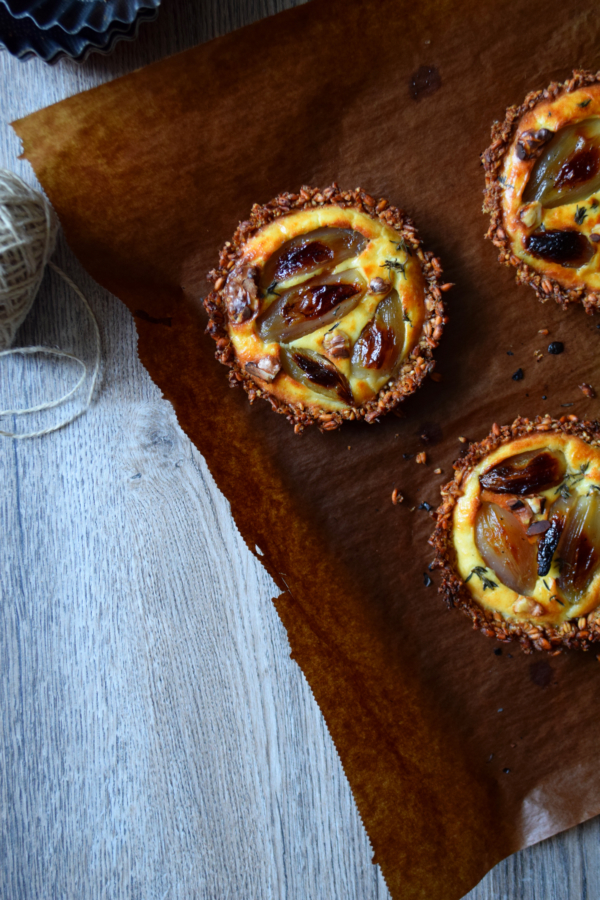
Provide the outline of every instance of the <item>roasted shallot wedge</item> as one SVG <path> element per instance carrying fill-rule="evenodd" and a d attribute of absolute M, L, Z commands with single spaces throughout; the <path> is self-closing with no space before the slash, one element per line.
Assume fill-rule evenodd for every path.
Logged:
<path fill-rule="evenodd" d="M 565 126 L 555 133 L 545 145 L 535 164 L 523 195 L 523 203 L 538 201 L 544 207 L 548 209 L 585 200 L 600 189 L 600 119 L 593 117 L 581 122 Z"/>
<path fill-rule="evenodd" d="M 267 262 L 262 272 L 260 283 L 261 290 L 266 293 L 276 285 L 287 280 L 312 273 L 325 266 L 330 272 L 343 261 L 361 255 L 369 240 L 357 231 L 349 229 L 322 227 L 287 241 Z"/>
<path fill-rule="evenodd" d="M 575 497 L 566 504 L 567 510 L 566 520 L 556 551 L 557 563 L 561 574 L 556 582 L 570 603 L 576 603 L 586 591 L 597 571 L 600 560 L 600 494 L 594 489 L 589 495 Z"/>
<path fill-rule="evenodd" d="M 351 361 L 353 377 L 367 382 L 374 392 L 390 378 L 394 375 L 400 360 L 405 338 L 405 328 L 403 308 L 398 292 L 394 289 L 378 304 L 374 317 L 363 329 L 354 346 Z"/>
<path fill-rule="evenodd" d="M 296 381 L 310 388 L 317 393 L 336 401 L 340 401 L 350 406 L 353 401 L 351 389 L 346 378 L 332 362 L 317 352 L 307 349 L 295 349 L 290 347 L 280 346 L 282 370 Z"/>
<path fill-rule="evenodd" d="M 564 455 L 560 452 L 545 450 L 536 450 L 515 455 L 498 463 L 483 473 L 479 478 L 482 489 L 498 493 L 513 494 L 521 496 L 532 495 L 559 485 L 563 481 L 566 470 L 566 463 Z"/>
<path fill-rule="evenodd" d="M 503 584 L 520 594 L 527 594 L 534 589 L 537 578 L 537 557 L 535 545 L 528 538 L 521 522 L 513 513 L 494 504 L 483 502 L 477 515 L 475 529 L 476 546 L 485 563 L 496 575 Z"/>
<path fill-rule="evenodd" d="M 340 320 L 358 305 L 367 288 L 366 281 L 359 269 L 349 269 L 338 275 L 317 276 L 283 293 L 266 311 L 258 320 L 258 328 L 260 336 L 265 343 L 275 342 L 289 343 L 315 331 L 320 328 Z"/>

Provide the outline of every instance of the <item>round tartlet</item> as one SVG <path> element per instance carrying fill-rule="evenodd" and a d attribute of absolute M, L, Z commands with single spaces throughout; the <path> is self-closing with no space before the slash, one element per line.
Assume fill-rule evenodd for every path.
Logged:
<path fill-rule="evenodd" d="M 275 411 L 286 415 L 298 433 L 314 422 L 323 430 L 334 430 L 345 420 L 364 419 L 371 423 L 415 391 L 434 366 L 432 352 L 439 342 L 446 319 L 441 293 L 451 286 L 443 283 L 441 265 L 433 253 L 424 250 L 409 217 L 384 199 L 376 200 L 362 190 L 342 191 L 335 184 L 323 190 L 303 186 L 299 194 L 283 193 L 265 205 L 254 205 L 249 220 L 242 222 L 221 251 L 219 267 L 208 274 L 215 287 L 203 303 L 210 319 L 207 330 L 217 343 L 216 359 L 230 367 L 229 379 L 232 386 L 242 385 L 252 403 L 258 396 L 267 400 Z"/>
<path fill-rule="evenodd" d="M 434 566 L 443 570 L 440 591 L 449 606 L 459 608 L 472 618 L 474 628 L 499 641 L 518 641 L 526 653 L 534 649 L 558 652 L 564 647 L 588 648 L 592 642 L 600 641 L 600 425 L 567 416 L 558 421 L 547 417 L 531 420 L 519 418 L 510 426 L 494 427 L 484 440 L 470 446 L 467 454 L 455 463 L 455 478 L 442 489 L 443 502 L 436 512 L 437 525 L 430 541 L 436 552 Z"/>
<path fill-rule="evenodd" d="M 492 145 L 481 155 L 486 177 L 483 209 L 492 217 L 487 235 L 500 250 L 499 261 L 517 268 L 517 281 L 531 285 L 542 302 L 552 297 L 564 308 L 570 303 L 581 302 L 589 314 L 600 308 L 600 73 L 575 71 L 571 79 L 561 84 L 552 82 L 547 89 L 529 93 L 521 106 L 510 106 L 502 123 L 496 122 L 492 129 Z"/>

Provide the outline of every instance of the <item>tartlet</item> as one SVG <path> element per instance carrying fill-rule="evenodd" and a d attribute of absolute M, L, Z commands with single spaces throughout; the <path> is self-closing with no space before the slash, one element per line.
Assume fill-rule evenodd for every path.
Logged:
<path fill-rule="evenodd" d="M 531 420 L 519 418 L 510 426 L 494 427 L 484 440 L 470 446 L 467 454 L 455 463 L 455 478 L 442 489 L 443 501 L 436 513 L 437 525 L 430 541 L 436 552 L 435 566 L 442 569 L 441 593 L 450 607 L 458 607 L 472 619 L 473 627 L 500 641 L 518 641 L 527 653 L 534 649 L 558 652 L 564 647 L 586 648 L 600 639 L 600 424 L 567 416 L 558 421 L 547 417 Z"/>
<path fill-rule="evenodd" d="M 492 145 L 481 155 L 486 178 L 483 210 L 492 216 L 487 235 L 500 250 L 499 261 L 517 268 L 517 281 L 531 285 L 542 302 L 552 297 L 563 307 L 580 301 L 589 314 L 600 308 L 600 73 L 575 71 L 571 79 L 561 84 L 552 82 L 546 89 L 529 93 L 521 106 L 510 106 L 502 123 L 496 122 L 492 129 Z"/>
<path fill-rule="evenodd" d="M 221 251 L 219 267 L 208 274 L 215 287 L 203 303 L 210 319 L 207 330 L 217 343 L 216 359 L 230 367 L 230 385 L 243 387 L 252 403 L 258 396 L 268 401 L 274 410 L 285 415 L 299 433 L 308 424 L 316 423 L 322 430 L 334 430 L 345 420 L 363 419 L 372 423 L 416 390 L 434 366 L 432 351 L 437 347 L 446 319 L 442 293 L 451 286 L 442 282 L 440 261 L 423 248 L 411 219 L 384 199 L 375 199 L 361 189 L 342 191 L 334 184 L 323 190 L 303 186 L 299 194 L 283 193 L 265 205 L 254 205 L 249 220 L 242 222 Z"/>

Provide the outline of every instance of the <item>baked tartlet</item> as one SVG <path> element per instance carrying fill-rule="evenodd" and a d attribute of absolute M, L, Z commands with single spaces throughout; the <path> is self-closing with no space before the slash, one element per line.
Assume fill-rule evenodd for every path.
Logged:
<path fill-rule="evenodd" d="M 437 524 L 430 542 L 436 550 L 435 565 L 444 571 L 440 590 L 449 606 L 459 607 L 472 618 L 474 628 L 499 641 L 519 641 L 524 650 L 560 651 L 564 646 L 587 649 L 591 643 L 600 640 L 600 425 L 567 416 L 558 421 L 548 417 L 531 420 L 519 418 L 507 428 L 494 425 L 491 433 L 482 442 L 471 445 L 466 456 L 455 463 L 455 478 L 442 489 L 443 502 L 436 512 Z"/>
<path fill-rule="evenodd" d="M 283 193 L 264 206 L 254 205 L 249 219 L 242 223 L 221 251 L 219 267 L 208 274 L 215 287 L 204 303 L 209 316 L 208 331 L 217 343 L 216 359 L 230 367 L 230 384 L 244 387 L 252 403 L 258 396 L 268 400 L 275 411 L 285 414 L 297 432 L 314 422 L 323 430 L 334 430 L 345 420 L 364 419 L 371 423 L 414 392 L 434 366 L 432 352 L 439 342 L 446 319 L 441 293 L 451 286 L 442 283 L 440 263 L 431 252 L 423 250 L 414 225 L 406 215 L 383 199 L 376 200 L 362 190 L 342 191 L 335 184 L 322 191 L 304 186 L 299 194 Z"/>
<path fill-rule="evenodd" d="M 495 123 L 492 129 L 492 144 L 481 157 L 487 178 L 483 210 L 492 216 L 487 235 L 500 250 L 499 261 L 517 268 L 517 280 L 532 286 L 542 302 L 552 297 L 565 308 L 568 303 L 582 302 L 588 314 L 600 308 L 600 74 L 576 71 L 570 80 L 561 84 L 553 83 L 546 89 L 528 94 L 521 106 L 508 108 L 503 123 Z"/>

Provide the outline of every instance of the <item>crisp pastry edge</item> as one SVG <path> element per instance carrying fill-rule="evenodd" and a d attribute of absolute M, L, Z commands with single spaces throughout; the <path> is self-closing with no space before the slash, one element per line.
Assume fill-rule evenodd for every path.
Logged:
<path fill-rule="evenodd" d="M 503 642 L 518 642 L 525 653 L 531 653 L 534 649 L 558 654 L 565 648 L 589 650 L 593 643 L 600 642 L 600 606 L 578 619 L 570 619 L 558 625 L 506 620 L 479 605 L 456 570 L 456 553 L 452 539 L 454 507 L 462 492 L 461 485 L 483 457 L 518 438 L 536 434 L 560 433 L 580 438 L 588 444 L 600 443 L 600 423 L 580 420 L 573 416 L 564 416 L 559 420 L 546 416 L 533 419 L 518 417 L 510 426 L 493 425 L 491 432 L 481 441 L 470 445 L 467 454 L 454 463 L 454 479 L 441 488 L 442 502 L 435 513 L 436 526 L 429 542 L 436 552 L 432 568 L 441 569 L 442 579 L 439 590 L 448 607 L 457 608 L 471 618 L 474 630 L 479 630 L 487 637 Z"/>
<path fill-rule="evenodd" d="M 600 310 L 600 293 L 589 290 L 585 285 L 575 288 L 567 288 L 546 273 L 541 274 L 512 252 L 510 237 L 504 228 L 502 206 L 503 187 L 499 179 L 505 154 L 512 142 L 516 128 L 524 115 L 542 101 L 554 100 L 563 93 L 571 93 L 583 87 L 600 82 L 600 72 L 595 73 L 584 70 L 574 70 L 570 79 L 562 83 L 552 82 L 547 88 L 528 93 L 521 105 L 508 107 L 503 122 L 494 122 L 491 132 L 492 144 L 480 155 L 485 174 L 486 186 L 484 192 L 483 212 L 490 215 L 490 225 L 485 237 L 500 249 L 499 262 L 516 268 L 516 280 L 533 288 L 542 303 L 552 298 L 565 310 L 569 304 L 581 302 L 588 315 Z"/>
<path fill-rule="evenodd" d="M 219 267 L 210 271 L 207 277 L 215 286 L 203 303 L 209 318 L 207 330 L 218 346 L 215 355 L 218 361 L 230 367 L 229 378 L 231 387 L 242 386 L 252 404 L 259 396 L 268 401 L 275 412 L 285 415 L 297 434 L 307 425 L 316 423 L 322 431 L 335 430 L 346 420 L 364 419 L 371 423 L 394 408 L 417 389 L 435 366 L 433 350 L 438 346 L 447 317 L 442 294 L 452 286 L 443 282 L 440 260 L 430 251 L 424 250 L 415 226 L 406 214 L 383 198 L 376 199 L 360 188 L 352 191 L 343 191 L 335 183 L 324 189 L 303 186 L 298 194 L 283 192 L 265 205 L 253 205 L 249 219 L 240 223 L 233 236 L 220 251 Z M 392 228 L 409 243 L 419 261 L 425 282 L 424 295 L 425 318 L 421 338 L 404 361 L 410 365 L 410 371 L 399 374 L 391 385 L 384 385 L 375 397 L 360 407 L 338 411 L 311 411 L 298 404 L 287 403 L 271 394 L 251 377 L 239 363 L 227 330 L 227 312 L 224 295 L 227 276 L 242 253 L 245 243 L 263 226 L 286 214 L 325 205 L 358 210 Z"/>

